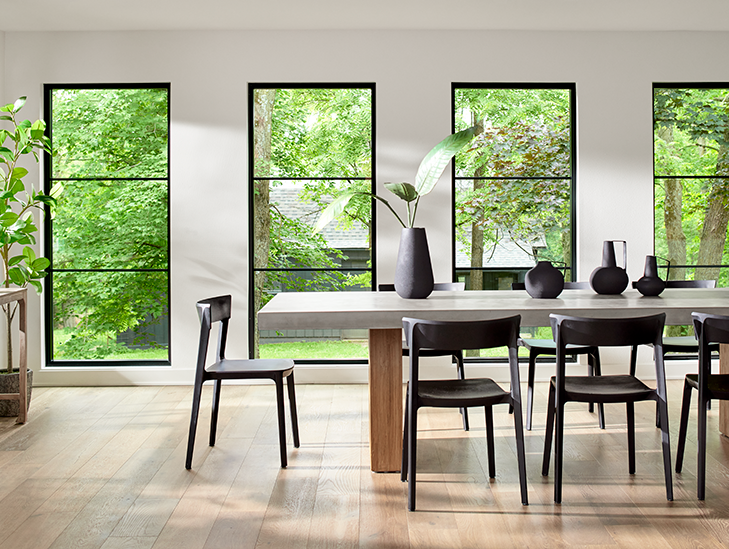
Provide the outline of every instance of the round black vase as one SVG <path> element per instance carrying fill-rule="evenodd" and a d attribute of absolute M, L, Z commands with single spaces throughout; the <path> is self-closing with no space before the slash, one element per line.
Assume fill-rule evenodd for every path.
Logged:
<path fill-rule="evenodd" d="M 603 241 L 602 266 L 595 269 L 592 273 L 589 280 L 591 286 L 597 294 L 613 295 L 621 294 L 626 288 L 629 282 L 629 278 L 625 268 L 618 267 L 616 262 L 614 246 L 614 241 Z M 624 247 L 624 262 L 627 254 Z"/>
<path fill-rule="evenodd" d="M 403 228 L 401 235 L 394 280 L 395 290 L 400 297 L 408 299 L 418 299 L 427 298 L 433 290 L 434 280 L 426 233 L 424 228 Z"/>
<path fill-rule="evenodd" d="M 539 261 L 536 266 L 527 272 L 525 276 L 525 288 L 528 294 L 534 298 L 555 298 L 561 293 L 564 288 L 564 275 L 548 261 Z"/>
<path fill-rule="evenodd" d="M 666 283 L 658 276 L 657 261 L 655 256 L 648 255 L 646 259 L 644 274 L 639 280 L 633 283 L 633 287 L 637 289 L 643 296 L 658 296 L 666 288 Z"/>

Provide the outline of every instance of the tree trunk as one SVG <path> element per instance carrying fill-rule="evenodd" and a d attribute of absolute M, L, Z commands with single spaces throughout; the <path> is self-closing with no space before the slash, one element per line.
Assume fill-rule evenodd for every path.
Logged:
<path fill-rule="evenodd" d="M 271 172 L 272 115 L 276 97 L 276 89 L 256 89 L 254 97 L 254 177 L 268 177 Z M 254 268 L 259 269 L 268 267 L 271 242 L 270 237 L 271 224 L 270 209 L 270 189 L 268 180 L 254 180 L 254 210 L 253 214 L 254 238 Z M 256 271 L 254 275 L 254 345 L 252 353 L 255 358 L 259 358 L 259 333 L 257 323 L 257 313 L 260 309 L 267 276 L 265 272 Z"/>
<path fill-rule="evenodd" d="M 727 180 L 717 180 L 713 186 L 710 193 L 701 236 L 700 246 L 697 264 L 702 265 L 721 265 L 727 234 L 727 227 L 729 223 L 729 190 L 727 186 Z M 729 177 L 729 147 L 721 144 L 718 155 L 716 170 L 716 176 Z M 695 279 L 718 279 L 721 268 L 715 267 L 698 268 L 695 275 Z M 729 140 L 729 131 L 724 138 Z"/>
<path fill-rule="evenodd" d="M 484 212 L 483 208 L 479 208 L 473 212 L 473 219 L 471 227 L 471 259 L 470 284 L 471 290 L 483 290 L 483 271 L 480 269 L 483 267 L 484 235 L 483 230 Z M 484 188 L 484 180 L 475 179 L 473 182 L 474 195 Z M 477 170 L 474 176 L 479 177 L 481 170 Z"/>

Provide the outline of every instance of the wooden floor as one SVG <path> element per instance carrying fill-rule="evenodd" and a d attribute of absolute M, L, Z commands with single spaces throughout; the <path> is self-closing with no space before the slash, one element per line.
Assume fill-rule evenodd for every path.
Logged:
<path fill-rule="evenodd" d="M 597 418 L 580 405 L 570 405 L 567 419 L 564 504 L 554 505 L 551 478 L 540 475 L 547 385 L 541 384 L 536 404 L 535 429 L 526 433 L 530 506 L 520 505 L 511 417 L 502 406 L 496 413 L 497 478 L 491 482 L 485 477 L 486 461 L 483 415 L 473 408 L 471 432 L 463 433 L 457 410 L 424 411 L 420 417 L 418 512 L 406 512 L 405 486 L 395 474 L 371 474 L 367 446 L 367 394 L 365 386 L 301 385 L 297 388 L 302 445 L 299 450 L 290 449 L 288 470 L 279 469 L 273 386 L 228 386 L 223 389 L 218 445 L 207 446 L 208 388 L 192 472 L 183 469 L 191 396 L 191 387 L 83 388 L 34 388 L 29 424 L 17 427 L 10 418 L 0 419 L 0 549 L 89 548 L 117 549 L 333 548 L 536 548 L 553 547 L 708 548 L 729 546 L 729 440 L 717 435 L 718 411 L 710 411 L 707 501 L 699 504 L 695 496 L 695 412 L 691 424 L 684 474 L 674 476 L 675 502 L 665 501 L 658 430 L 654 426 L 654 407 L 647 403 L 637 404 L 637 474 L 628 476 L 623 406 L 606 406 L 607 431 L 597 429 Z M 674 456 L 682 381 L 669 381 L 672 439 Z"/>

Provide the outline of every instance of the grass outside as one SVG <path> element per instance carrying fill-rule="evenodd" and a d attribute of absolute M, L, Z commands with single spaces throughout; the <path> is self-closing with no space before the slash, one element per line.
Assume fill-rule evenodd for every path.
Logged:
<path fill-rule="evenodd" d="M 126 360 L 130 361 L 145 360 L 167 360 L 169 357 L 168 348 L 154 348 L 150 349 L 129 349 L 120 353 L 114 353 L 104 356 L 103 360 Z M 66 328 L 64 329 L 54 330 L 53 338 L 54 344 L 54 358 L 62 360 L 86 360 L 86 357 L 65 356 L 59 351 L 63 348 L 59 346 L 70 339 L 73 333 L 73 329 Z M 99 344 L 103 341 L 99 339 Z"/>

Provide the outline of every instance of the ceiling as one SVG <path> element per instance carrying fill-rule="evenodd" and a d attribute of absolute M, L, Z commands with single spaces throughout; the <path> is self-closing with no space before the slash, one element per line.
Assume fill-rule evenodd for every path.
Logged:
<path fill-rule="evenodd" d="M 197 0 L 0 0 L 0 30 L 9 31 L 221 30 L 260 29 L 415 29 L 476 30 L 658 30 L 729 31 L 729 0 L 449 0 L 208 0 L 201 2 Z"/>

